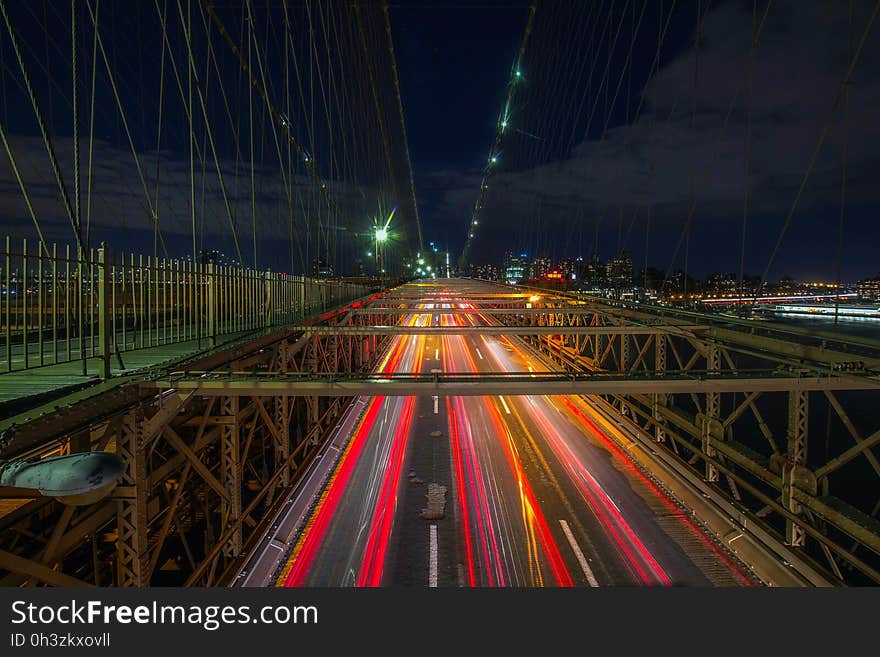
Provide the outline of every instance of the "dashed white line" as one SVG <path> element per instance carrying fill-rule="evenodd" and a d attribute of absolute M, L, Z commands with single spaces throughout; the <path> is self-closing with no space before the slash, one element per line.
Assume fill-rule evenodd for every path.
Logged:
<path fill-rule="evenodd" d="M 577 543 L 575 538 L 568 524 L 564 519 L 560 519 L 560 523 L 567 539 L 574 552 L 579 563 L 585 575 L 587 580 L 591 587 L 598 587 L 599 585 L 582 551 Z"/>
<path fill-rule="evenodd" d="M 621 513 L 619 508 L 612 498 L 606 494 L 606 497 L 610 503 L 614 506 L 618 513 Z"/>
<path fill-rule="evenodd" d="M 480 351 L 479 348 L 477 348 L 475 349 L 477 354 L 480 359 L 483 359 L 483 356 Z"/>
<path fill-rule="evenodd" d="M 433 411 L 434 415 L 439 413 L 439 397 L 435 395 L 435 396 L 432 397 L 433 401 Z"/>
<path fill-rule="evenodd" d="M 510 409 L 507 404 L 503 396 L 499 396 L 499 398 L 505 410 L 506 414 L 510 415 L 511 413 Z"/>
<path fill-rule="evenodd" d="M 437 525 L 431 524 L 429 531 L 429 565 L 428 586 L 435 589 L 438 585 L 438 556 L 437 533 Z"/>
<path fill-rule="evenodd" d="M 435 360 L 439 360 L 439 348 L 435 348 L 434 357 Z"/>

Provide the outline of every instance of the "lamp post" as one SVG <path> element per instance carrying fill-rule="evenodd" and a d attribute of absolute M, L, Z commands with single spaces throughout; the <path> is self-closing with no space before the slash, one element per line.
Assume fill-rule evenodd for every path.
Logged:
<path fill-rule="evenodd" d="M 386 227 L 377 227 L 375 231 L 375 242 L 376 260 L 377 276 L 383 272 L 384 262 L 383 262 L 381 249 L 383 244 L 388 240 L 388 232 Z"/>

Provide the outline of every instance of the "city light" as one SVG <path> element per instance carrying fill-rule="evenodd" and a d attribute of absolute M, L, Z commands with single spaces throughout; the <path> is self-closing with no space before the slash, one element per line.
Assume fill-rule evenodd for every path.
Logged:
<path fill-rule="evenodd" d="M 377 228 L 376 233 L 376 237 L 377 241 L 382 242 L 386 241 L 388 238 L 388 232 L 386 228 L 382 227 L 381 228 Z"/>

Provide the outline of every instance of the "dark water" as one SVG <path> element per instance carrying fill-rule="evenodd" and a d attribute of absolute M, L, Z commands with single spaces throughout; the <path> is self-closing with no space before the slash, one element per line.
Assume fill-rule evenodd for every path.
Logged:
<path fill-rule="evenodd" d="M 873 319 L 867 319 L 839 318 L 836 324 L 833 317 L 812 317 L 790 316 L 779 317 L 775 316 L 768 319 L 765 323 L 780 326 L 792 326 L 823 333 L 830 333 L 847 336 L 880 339 L 880 321 Z"/>
<path fill-rule="evenodd" d="M 807 465 L 814 470 L 854 445 L 854 440 L 824 394 L 818 391 L 809 395 L 808 446 Z M 831 475 L 828 482 L 829 492 L 866 516 L 876 515 L 879 507 L 880 479 L 867 458 L 859 457 Z M 836 324 L 833 317 L 799 316 L 786 315 L 769 317 L 759 323 L 765 326 L 794 327 L 817 334 L 837 336 L 841 339 L 868 340 L 880 341 L 880 321 L 873 319 L 839 318 Z M 862 438 L 871 435 L 880 428 L 880 395 L 875 388 L 870 390 L 838 391 L 834 394 Z M 757 402 L 767 426 L 775 438 L 779 448 L 785 454 L 788 417 L 788 395 L 784 393 L 762 394 Z M 733 425 L 731 438 L 760 453 L 769 454 L 768 447 L 755 418 L 746 413 Z M 730 412 L 740 400 L 740 395 L 725 396 L 722 401 L 723 412 Z M 758 366 L 763 362 L 739 354 L 735 359 L 740 367 Z M 852 583 L 867 584 L 870 580 L 851 572 Z M 811 544 L 810 553 L 821 562 L 825 558 Z M 774 515 L 771 521 L 781 532 L 783 526 Z M 849 539 L 843 539 L 845 546 L 850 547 Z"/>

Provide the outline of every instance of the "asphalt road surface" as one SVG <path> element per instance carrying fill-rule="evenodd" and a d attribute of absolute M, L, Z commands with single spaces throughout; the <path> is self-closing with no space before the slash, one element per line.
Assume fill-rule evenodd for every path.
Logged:
<path fill-rule="evenodd" d="M 493 397 L 380 397 L 359 399 L 359 414 L 321 492 L 289 546 L 289 553 L 275 581 L 282 586 L 570 586 L 645 585 L 728 586 L 753 584 L 745 568 L 703 533 L 684 510 L 633 464 L 610 436 L 620 430 L 598 412 L 593 402 L 578 396 L 501 396 Z M 514 338 L 474 335 L 394 336 L 378 370 L 382 372 L 540 372 L 549 368 L 533 351 Z M 400 320 L 409 325 L 477 326 L 495 323 L 495 317 L 479 314 L 443 314 L 444 308 L 470 308 L 469 299 L 498 290 L 475 282 L 443 283 L 402 288 L 424 295 L 416 311 Z"/>

